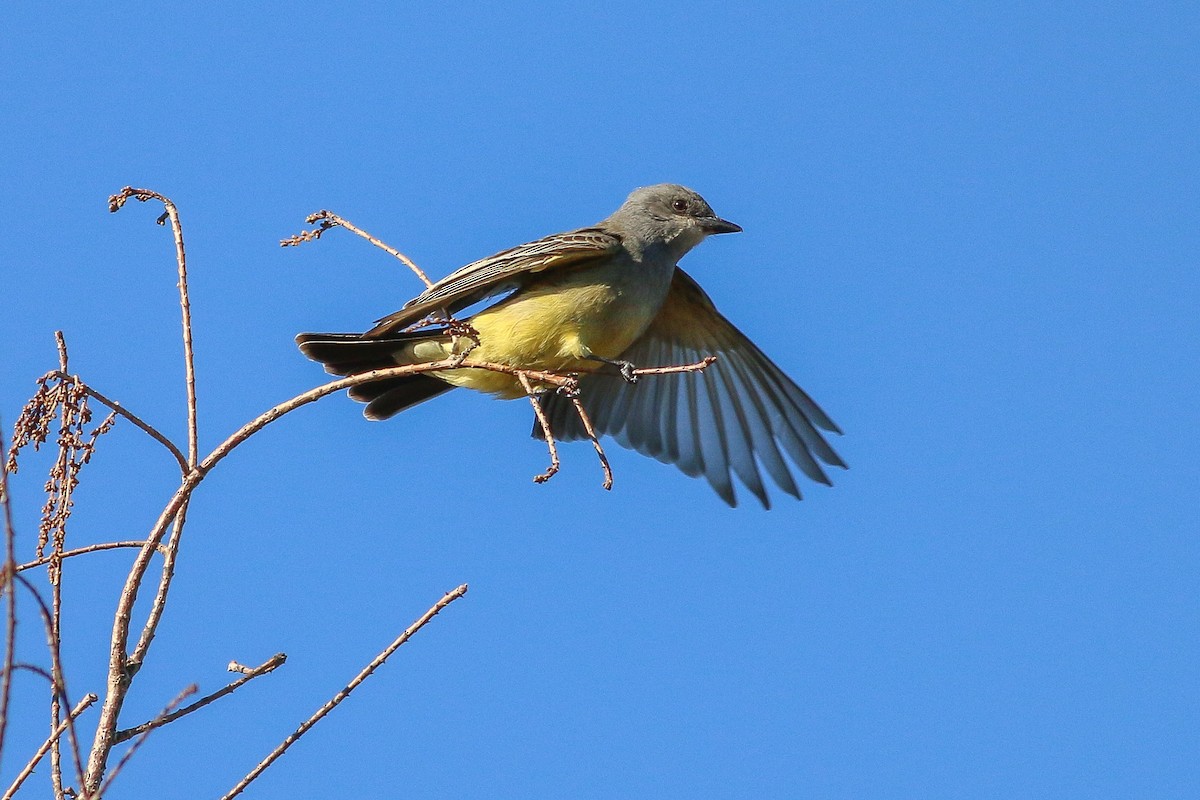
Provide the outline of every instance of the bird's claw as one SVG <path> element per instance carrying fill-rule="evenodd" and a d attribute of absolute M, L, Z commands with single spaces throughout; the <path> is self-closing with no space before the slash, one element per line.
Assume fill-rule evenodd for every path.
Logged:
<path fill-rule="evenodd" d="M 631 384 L 637 383 L 639 376 L 635 372 L 636 368 L 634 364 L 628 361 L 615 362 L 619 368 L 622 378 L 627 382 Z"/>

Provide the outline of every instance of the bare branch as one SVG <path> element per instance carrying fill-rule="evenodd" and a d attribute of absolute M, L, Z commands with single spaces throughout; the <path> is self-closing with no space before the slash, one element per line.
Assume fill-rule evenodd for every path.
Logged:
<path fill-rule="evenodd" d="M 321 210 L 309 216 L 305 222 L 309 224 L 321 223 L 317 229 L 304 232 L 280 241 L 281 246 L 297 246 L 305 242 L 319 239 L 324 232 L 334 227 L 342 227 L 362 237 L 399 260 L 411 269 L 427 288 L 433 285 L 424 272 L 407 256 L 368 233 L 358 228 L 343 218 L 327 210 Z"/>
<path fill-rule="evenodd" d="M 160 725 L 150 724 L 133 743 L 114 767 L 96 792 L 94 797 L 99 800 L 115 779 L 145 741 L 151 731 Z M 164 709 L 157 719 L 161 719 L 171 715 L 174 709 L 185 699 L 197 691 L 197 686 L 193 684 L 180 692 Z M 94 796 L 86 791 L 80 800 L 89 800 Z"/>
<path fill-rule="evenodd" d="M 52 691 L 56 697 L 60 698 L 63 705 L 70 707 L 60 652 L 60 645 L 51 610 L 34 585 L 26 577 L 13 573 L 13 580 L 25 587 L 37 607 L 42 620 L 51 659 L 51 668 L 49 673 L 32 666 L 24 667 L 47 677 L 51 684 Z M 81 752 L 73 723 L 68 719 L 67 733 L 73 756 L 78 779 L 82 785 L 84 776 Z M 52 756 L 57 744 L 56 740 L 50 743 Z M 55 786 L 60 795 L 61 786 Z"/>
<path fill-rule="evenodd" d="M 58 478 L 57 491 L 51 490 L 47 507 L 57 500 L 58 506 L 54 515 L 56 529 L 48 572 L 51 586 L 51 618 L 49 636 L 51 641 L 52 671 L 56 680 L 51 692 L 51 731 L 57 729 L 61 721 L 61 711 L 58 680 L 62 673 L 57 658 L 61 648 L 61 560 L 58 556 L 65 548 L 65 525 L 72 505 L 71 496 L 75 482 L 70 471 L 70 465 L 73 443 L 69 433 L 76 414 L 87 415 L 86 406 L 78 409 L 69 390 L 61 393 L 59 449 L 50 485 L 54 486 L 54 475 Z M 50 762 L 51 785 L 56 799 L 64 796 L 61 771 L 61 752 L 59 741 L 56 737 L 51 743 Z M 68 354 L 63 331 L 54 331 L 61 373 L 68 373 Z M 42 542 L 39 538 L 39 557 Z"/>
<path fill-rule="evenodd" d="M 5 652 L 0 681 L 0 754 L 4 753 L 4 746 L 11 695 L 11 681 L 15 655 L 16 625 L 17 621 L 14 579 L 16 573 L 15 554 L 15 534 L 8 483 L 7 453 L 2 433 L 0 433 L 0 509 L 4 517 L 5 558 L 0 579 L 0 588 L 7 596 L 5 628 Z"/>
<path fill-rule="evenodd" d="M 166 436 L 131 412 L 118 402 L 110 399 L 86 384 L 80 383 L 80 387 L 90 396 L 116 413 L 129 421 L 161 444 L 169 451 L 179 464 L 182 472 L 186 474 L 189 468 L 186 458 L 174 443 L 169 440 Z M 78 380 L 64 372 L 54 372 L 53 374 L 64 380 Z"/>
<path fill-rule="evenodd" d="M 73 725 L 77 717 L 98 699 L 97 695 L 90 693 L 83 697 L 80 701 L 59 724 L 51 733 L 48 739 L 42 744 L 2 796 L 0 796 L 0 800 L 11 800 L 23 783 L 33 772 L 39 762 L 68 728 Z"/>
<path fill-rule="evenodd" d="M 159 225 L 169 219 L 174 237 L 179 280 L 178 285 L 182 319 L 182 331 L 185 361 L 185 375 L 187 390 L 187 412 L 189 445 L 188 464 L 194 467 L 198 460 L 197 406 L 196 396 L 190 303 L 188 289 L 186 258 L 182 229 L 177 208 L 171 200 L 152 190 L 134 188 L 127 186 L 118 194 L 110 197 L 109 210 L 116 213 L 131 196 L 143 203 L 154 198 L 164 205 L 165 214 L 157 219 Z"/>
<path fill-rule="evenodd" d="M 168 724 L 201 708 L 231 693 L 244 684 L 257 677 L 271 672 L 284 663 L 288 656 L 280 652 L 261 665 L 252 669 L 233 669 L 233 662 L 229 671 L 244 671 L 243 676 L 215 692 L 179 710 L 160 716 L 134 727 L 117 732 L 114 738 L 114 745 L 153 729 Z"/>
<path fill-rule="evenodd" d="M 570 394 L 570 399 L 574 406 L 587 435 L 596 452 L 604 474 L 604 480 L 602 486 L 605 490 L 611 490 L 613 483 L 613 474 L 606 455 L 599 441 L 591 420 L 584 408 L 578 394 Z"/>
<path fill-rule="evenodd" d="M 343 700 L 381 665 L 401 646 L 443 609 L 466 593 L 469 588 L 464 583 L 442 598 L 377 656 L 345 687 L 303 723 L 221 799 L 229 800 L 239 794 L 293 744 Z"/>
<path fill-rule="evenodd" d="M 20 572 L 46 564 L 55 558 L 63 559 L 95 552 L 121 548 L 140 548 L 145 545 L 145 541 L 117 541 L 90 545 L 64 552 L 56 556 L 46 556 L 17 566 L 15 571 Z M 164 547 L 158 546 L 159 553 L 164 552 Z"/>
<path fill-rule="evenodd" d="M 719 359 L 715 356 L 707 356 L 699 361 L 692 363 L 681 365 L 677 365 L 663 366 L 651 368 L 642 368 L 633 370 L 633 374 L 637 376 L 671 374 L 684 373 L 702 371 Z"/>
<path fill-rule="evenodd" d="M 543 473 L 537 475 L 532 479 L 537 483 L 543 483 L 551 479 L 560 470 L 560 461 L 555 440 L 549 423 L 538 397 L 538 392 L 524 373 L 518 372 L 517 377 L 525 390 L 541 428 L 548 448 L 551 462 L 547 470 Z"/>
<path fill-rule="evenodd" d="M 135 649 L 126 659 L 126 671 L 131 674 L 137 671 L 143 662 L 147 651 L 156 633 L 157 627 L 164 611 L 168 594 L 173 577 L 181 536 L 186 520 L 188 500 L 184 500 L 174 518 L 171 535 L 164 547 L 160 548 L 164 554 L 159 584 L 154 600 Z"/>

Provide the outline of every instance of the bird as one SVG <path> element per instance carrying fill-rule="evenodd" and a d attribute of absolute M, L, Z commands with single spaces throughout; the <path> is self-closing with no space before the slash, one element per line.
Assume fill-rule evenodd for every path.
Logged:
<path fill-rule="evenodd" d="M 815 482 L 832 485 L 823 465 L 847 468 L 825 436 L 843 432 L 807 394 L 720 312 L 695 280 L 677 265 L 680 259 L 709 235 L 742 232 L 741 226 L 717 216 L 707 201 L 688 187 L 667 183 L 635 189 L 615 212 L 597 224 L 542 238 L 467 264 L 432 285 L 364 333 L 301 333 L 295 337 L 302 353 L 336 375 L 352 375 L 381 368 L 435 362 L 468 352 L 471 359 L 527 370 L 580 374 L 578 395 L 599 436 L 609 435 L 622 445 L 675 466 L 691 477 L 703 476 L 725 503 L 737 506 L 733 475 L 769 510 L 771 504 L 763 473 L 788 495 L 803 497 L 787 460 Z M 351 387 L 349 397 L 365 403 L 364 416 L 380 421 L 459 386 L 507 399 L 528 396 L 526 388 L 515 375 L 465 367 L 379 379 Z M 538 398 L 555 440 L 575 441 L 588 435 L 569 397 L 542 386 Z M 637 377 L 633 369 L 695 362 L 712 355 L 717 360 L 700 372 Z M 448 316 L 497 296 L 502 298 L 462 321 L 469 329 L 446 324 Z M 535 419 L 534 437 L 545 438 Z"/>

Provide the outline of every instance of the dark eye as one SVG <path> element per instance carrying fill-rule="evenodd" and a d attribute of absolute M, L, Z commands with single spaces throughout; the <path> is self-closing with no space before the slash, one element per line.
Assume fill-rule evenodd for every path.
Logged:
<path fill-rule="evenodd" d="M 683 213 L 688 210 L 688 202 L 684 199 L 677 199 L 672 202 L 672 207 L 676 212 Z"/>

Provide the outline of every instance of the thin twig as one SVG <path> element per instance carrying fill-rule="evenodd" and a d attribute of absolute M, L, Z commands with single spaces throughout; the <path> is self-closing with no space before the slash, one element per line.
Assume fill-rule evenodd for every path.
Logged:
<path fill-rule="evenodd" d="M 297 246 L 304 242 L 319 239 L 324 232 L 333 227 L 342 227 L 364 238 L 368 241 L 401 261 L 412 270 L 427 288 L 433 285 L 425 273 L 410 259 L 404 254 L 370 234 L 358 228 L 343 218 L 327 210 L 321 210 L 309 216 L 306 220 L 306 224 L 314 224 L 320 222 L 320 226 L 312 231 L 307 231 L 280 241 L 281 246 Z"/>
<path fill-rule="evenodd" d="M 229 800 L 239 794 L 293 744 L 343 700 L 381 665 L 401 646 L 443 609 L 466 593 L 469 587 L 464 584 L 449 592 L 427 611 L 363 669 L 339 692 L 303 723 L 221 799 Z"/>
<path fill-rule="evenodd" d="M 634 376 L 672 374 L 702 371 L 714 363 L 718 360 L 717 356 L 710 355 L 696 362 L 682 365 L 674 365 L 649 368 L 641 368 L 633 370 Z"/>
<path fill-rule="evenodd" d="M 42 744 L 5 792 L 0 798 L 0 800 L 11 800 L 23 783 L 33 772 L 39 762 L 51 748 L 53 744 L 74 722 L 78 716 L 98 699 L 97 695 L 90 693 L 83 697 L 67 716 L 51 733 L 48 739 Z"/>
<path fill-rule="evenodd" d="M 145 545 L 145 541 L 119 541 L 94 544 L 63 552 L 57 556 L 60 560 L 76 556 L 96 552 L 120 548 L 140 548 Z M 18 565 L 15 571 L 20 572 L 49 563 L 56 556 L 47 556 Z M 159 552 L 164 550 L 160 545 Z"/>
<path fill-rule="evenodd" d="M 604 475 L 604 480 L 602 485 L 605 490 L 611 490 L 613 483 L 613 474 L 607 457 L 599 441 L 593 425 L 577 394 L 571 394 L 570 399 L 574 406 L 587 435 L 597 453 Z"/>
<path fill-rule="evenodd" d="M 158 589 L 134 651 L 126 658 L 126 672 L 131 676 L 141 667 L 154 636 L 164 611 L 177 559 L 181 536 L 186 520 L 188 502 L 186 499 L 176 514 L 172 526 L 172 533 L 163 549 L 164 555 Z"/>
<path fill-rule="evenodd" d="M 22 575 L 13 574 L 14 581 L 24 586 L 36 605 L 43 624 L 51 659 L 51 668 L 49 673 L 31 666 L 25 667 L 49 678 L 53 692 L 60 698 L 64 706 L 71 708 L 67 691 L 64 672 L 62 668 L 59 643 L 55 638 L 51 610 L 34 585 Z M 67 734 L 75 764 L 77 776 L 81 786 L 84 778 L 82 759 L 74 724 L 68 719 Z M 56 746 L 55 742 L 51 742 L 52 752 Z"/>
<path fill-rule="evenodd" d="M 3 753 L 11 694 L 11 682 L 15 653 L 16 626 L 17 621 L 14 579 L 16 573 L 15 554 L 15 534 L 8 483 L 7 453 L 2 433 L 0 433 L 0 503 L 4 518 L 5 554 L 0 591 L 7 593 L 4 661 L 0 678 L 0 757 Z"/>
<path fill-rule="evenodd" d="M 52 661 L 52 673 L 58 678 L 62 674 L 58 656 L 61 650 L 62 552 L 65 545 L 65 527 L 66 515 L 70 513 L 72 493 L 74 482 L 69 478 L 71 446 L 66 436 L 72 422 L 73 410 L 69 394 L 64 392 L 60 412 L 60 423 L 61 429 L 56 469 L 61 473 L 61 488 L 58 499 L 59 507 L 55 516 L 62 519 L 54 536 L 49 571 L 51 590 L 51 628 L 50 632 Z M 59 741 L 56 737 L 51 745 L 50 762 L 50 775 L 54 796 L 60 799 L 64 797 L 61 770 L 61 751 Z M 68 353 L 63 331 L 54 331 L 59 359 L 59 371 L 68 375 Z M 60 723 L 61 709 L 57 684 L 51 692 L 51 731 L 56 730 Z"/>
<path fill-rule="evenodd" d="M 196 398 L 191 316 L 187 277 L 186 257 L 182 229 L 177 207 L 170 199 L 159 193 L 146 189 L 137 189 L 127 186 L 109 199 L 109 210 L 116 213 L 131 196 L 143 203 L 155 198 L 164 205 L 165 213 L 156 220 L 161 226 L 166 218 L 170 221 L 175 243 L 179 281 L 178 285 L 182 318 L 182 327 L 185 363 L 185 376 L 187 391 L 187 410 L 189 449 L 188 464 L 194 467 L 198 459 L 197 404 Z"/>
<path fill-rule="evenodd" d="M 161 444 L 169 451 L 179 464 L 181 469 L 185 474 L 188 470 L 187 459 L 174 443 L 163 434 L 131 412 L 119 403 L 107 397 L 86 384 L 80 383 L 80 388 L 93 398 L 129 421 Z M 70 376 L 64 372 L 55 372 L 54 375 L 64 380 L 77 380 L 74 376 Z"/>
<path fill-rule="evenodd" d="M 97 800 L 102 797 L 104 793 L 145 741 L 149 734 L 157 725 L 152 725 L 143 731 L 124 754 L 115 766 L 108 774 L 106 778 L 94 795 Z M 193 684 L 180 692 L 164 709 L 158 717 L 163 718 L 171 715 L 174 710 L 182 701 L 196 692 L 199 688 Z M 88 800 L 93 796 L 85 794 L 83 800 Z"/>
<path fill-rule="evenodd" d="M 185 707 L 171 713 L 160 716 L 134 727 L 116 732 L 113 744 L 118 744 L 130 738 L 170 723 L 199 709 L 229 694 L 250 680 L 273 671 L 284 663 L 288 657 L 280 652 L 258 667 L 245 671 L 242 677 L 230 683 L 221 689 Z"/>
<path fill-rule="evenodd" d="M 560 470 L 560 461 L 556 444 L 549 421 L 540 403 L 537 390 L 534 389 L 530 380 L 524 373 L 518 372 L 516 376 L 521 383 L 533 408 L 534 412 L 543 432 L 550 456 L 550 465 L 545 472 L 534 476 L 533 480 L 537 483 L 543 483 L 551 479 Z"/>

